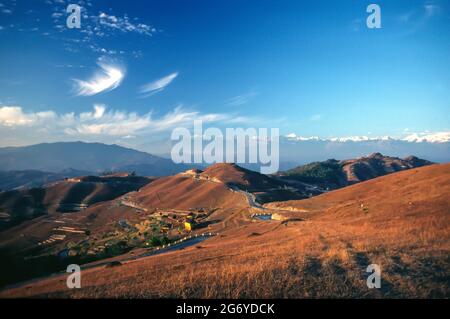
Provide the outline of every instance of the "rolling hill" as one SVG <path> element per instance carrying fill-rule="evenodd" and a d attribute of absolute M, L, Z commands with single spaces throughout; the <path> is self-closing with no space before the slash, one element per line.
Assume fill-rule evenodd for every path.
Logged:
<path fill-rule="evenodd" d="M 252 171 L 243 168 L 235 164 L 219 163 L 210 166 L 203 171 L 198 169 L 192 169 L 173 176 L 161 178 L 143 188 L 137 193 L 129 197 L 141 205 L 153 207 L 161 207 L 187 209 L 194 207 L 238 207 L 242 201 L 242 195 L 237 194 L 237 191 L 246 191 L 253 194 L 258 202 L 266 202 L 276 200 L 305 198 L 307 196 L 303 192 L 303 187 L 298 189 L 289 187 L 283 182 L 268 176 Z"/>
<path fill-rule="evenodd" d="M 199 173 L 199 176 L 208 179 L 220 182 L 232 187 L 237 187 L 241 189 L 245 189 L 251 191 L 255 190 L 270 189 L 284 186 L 284 183 L 265 175 L 252 171 L 231 163 L 219 163 L 210 166 L 203 171 Z"/>
<path fill-rule="evenodd" d="M 297 167 L 284 172 L 277 174 L 281 179 L 288 180 L 292 180 L 316 185 L 322 188 L 335 189 L 391 173 L 432 164 L 431 162 L 412 156 L 402 159 L 395 157 L 385 156 L 380 153 L 374 153 L 368 156 L 360 158 L 340 161 L 332 159 L 321 162 L 315 162 L 302 166 Z"/>
<path fill-rule="evenodd" d="M 154 182 L 142 188 L 140 191 L 129 196 L 130 200 L 144 207 L 172 208 L 179 209 L 187 209 L 201 207 L 210 207 L 214 208 L 221 207 L 229 207 L 245 205 L 242 196 L 231 190 L 226 184 L 214 182 L 204 179 L 197 179 L 187 174 L 180 173 L 174 176 L 164 177 L 160 178 Z"/>
<path fill-rule="evenodd" d="M 242 168 L 233 164 L 216 164 L 203 171 L 194 169 L 172 176 L 158 178 L 142 188 L 136 187 L 126 189 L 120 186 L 120 192 L 113 192 L 112 185 L 121 184 L 118 180 L 132 177 L 104 177 L 90 176 L 73 178 L 63 182 L 58 182 L 43 188 L 2 193 L 5 198 L 0 197 L 0 206 L 4 211 L 3 223 L 6 230 L 0 233 L 0 255 L 4 262 L 2 268 L 5 273 L 15 272 L 0 283 L 8 282 L 43 274 L 60 269 L 62 261 L 55 256 L 66 250 L 71 250 L 75 242 L 82 252 L 77 256 L 85 262 L 94 258 L 106 258 L 93 252 L 104 246 L 103 241 L 121 246 L 113 251 L 108 251 L 108 256 L 113 256 L 143 244 L 147 240 L 157 236 L 164 239 L 163 234 L 159 233 L 160 228 L 154 226 L 137 242 L 127 233 L 136 227 L 132 226 L 146 221 L 154 225 L 161 223 L 161 216 L 170 215 L 168 222 L 172 224 L 175 220 L 183 220 L 187 214 L 198 214 L 202 220 L 195 225 L 199 229 L 214 229 L 224 225 L 241 223 L 235 215 L 242 211 L 250 212 L 254 206 L 260 207 L 252 197 L 261 198 L 261 193 L 280 199 L 280 193 L 290 199 L 302 197 L 279 186 L 283 184 L 272 178 Z M 171 229 L 168 237 L 173 238 L 180 236 L 181 227 Z M 75 213 L 67 210 L 83 208 Z M 87 203 L 87 208 L 79 206 Z M 243 190 L 251 191 L 255 193 L 247 193 Z"/>
<path fill-rule="evenodd" d="M 75 178 L 71 178 L 61 181 L 55 182 L 44 187 L 0 192 L 0 211 L 3 217 L 0 221 L 0 229 L 4 229 L 21 223 L 30 219 L 49 214 L 78 211 L 88 206 L 96 203 L 113 199 L 131 191 L 137 190 L 151 181 L 149 178 L 125 174 L 122 176 L 118 175 L 104 176 L 84 176 Z"/>
<path fill-rule="evenodd" d="M 235 222 L 216 223 L 214 228 L 220 235 L 187 248 L 147 257 L 116 259 L 117 267 L 107 268 L 102 265 L 83 270 L 82 289 L 68 290 L 65 286 L 65 275 L 57 275 L 1 291 L 0 297 L 26 296 L 90 298 L 94 297 L 151 298 L 160 297 L 203 298 L 315 298 L 323 297 L 364 298 L 448 298 L 450 294 L 448 283 L 450 272 L 450 196 L 450 163 L 416 168 L 379 177 L 308 199 L 266 204 L 266 211 L 285 216 L 283 220 L 257 220 L 245 209 L 214 216 L 216 218 Z M 366 267 L 371 264 L 378 264 L 382 270 L 381 289 L 368 289 Z"/>

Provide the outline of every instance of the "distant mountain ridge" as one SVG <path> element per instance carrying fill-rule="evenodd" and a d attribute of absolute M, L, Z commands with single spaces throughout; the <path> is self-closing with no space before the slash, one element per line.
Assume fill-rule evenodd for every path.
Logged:
<path fill-rule="evenodd" d="M 151 176 L 157 176 L 172 175 L 187 169 L 188 166 L 174 163 L 170 160 L 139 151 L 115 145 L 108 145 L 100 143 L 70 142 L 58 142 L 56 143 L 45 143 L 22 147 L 10 147 L 0 148 L 0 168 L 4 171 L 33 170 L 55 173 L 65 170 L 70 169 L 99 173 L 105 171 L 135 171 L 138 175 Z"/>
<path fill-rule="evenodd" d="M 334 189 L 342 187 L 388 174 L 404 170 L 423 166 L 433 164 L 432 162 L 412 156 L 407 157 L 403 159 L 396 157 L 385 156 L 380 153 L 374 153 L 368 156 L 355 159 L 345 160 L 340 161 L 333 159 L 321 162 L 315 162 L 278 173 L 277 176 L 285 180 L 293 180 L 316 185 L 323 188 Z"/>
<path fill-rule="evenodd" d="M 376 152 L 393 156 L 404 158 L 412 154 L 420 158 L 425 158 L 433 162 L 440 163 L 445 163 L 450 162 L 450 142 L 433 143 L 425 141 L 420 141 L 414 142 L 394 139 L 362 140 L 353 140 L 341 139 L 337 140 L 307 139 L 280 137 L 280 163 L 288 161 L 297 162 L 297 166 L 319 161 L 324 161 L 331 158 L 340 159 L 348 159 L 361 157 Z M 287 169 L 280 168 L 281 172 Z M 296 167 L 293 166 L 288 169 Z"/>
<path fill-rule="evenodd" d="M 77 170 L 71 169 L 67 169 L 57 173 L 46 172 L 35 170 L 4 171 L 0 171 L 0 191 L 10 190 L 24 188 L 30 188 L 42 186 L 48 183 L 72 177 L 84 175 L 92 175 L 91 172 Z"/>

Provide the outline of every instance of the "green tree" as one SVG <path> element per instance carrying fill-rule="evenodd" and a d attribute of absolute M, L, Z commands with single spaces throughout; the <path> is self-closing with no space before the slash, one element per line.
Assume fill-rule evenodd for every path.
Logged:
<path fill-rule="evenodd" d="M 154 247 L 162 245 L 162 243 L 160 239 L 161 238 L 159 238 L 155 236 L 153 236 L 151 240 L 152 247 L 153 245 Z"/>
<path fill-rule="evenodd" d="M 167 236 L 164 236 L 161 242 L 162 242 L 162 244 L 166 245 L 170 243 L 170 241 Z"/>

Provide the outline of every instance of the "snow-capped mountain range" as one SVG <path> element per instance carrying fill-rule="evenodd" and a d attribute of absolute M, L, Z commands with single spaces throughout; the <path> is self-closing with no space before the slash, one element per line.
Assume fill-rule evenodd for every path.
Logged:
<path fill-rule="evenodd" d="M 433 143 L 445 143 L 450 142 L 450 131 L 446 131 L 444 132 L 437 132 L 433 133 L 429 132 L 415 133 L 411 133 L 400 137 L 382 136 L 373 137 L 371 136 L 355 136 L 339 137 L 321 138 L 316 136 L 306 137 L 302 136 L 298 136 L 294 133 L 291 133 L 285 136 L 287 139 L 295 141 L 321 141 L 342 142 L 346 142 L 351 141 L 355 142 L 372 141 L 402 141 L 420 143 L 424 142 Z"/>

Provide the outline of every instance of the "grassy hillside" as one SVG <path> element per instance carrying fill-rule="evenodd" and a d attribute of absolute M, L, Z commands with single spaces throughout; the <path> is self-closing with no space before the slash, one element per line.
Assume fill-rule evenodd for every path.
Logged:
<path fill-rule="evenodd" d="M 80 205 L 84 205 L 88 206 L 96 203 L 113 199 L 128 192 L 137 190 L 151 181 L 149 178 L 137 176 L 105 176 L 101 177 L 95 176 L 87 176 L 83 177 L 64 180 L 42 187 L 27 189 L 0 192 L 0 211 L 4 217 L 0 219 L 0 229 L 5 229 L 19 224 L 23 222 L 44 215 L 49 214 L 78 211 Z"/>
<path fill-rule="evenodd" d="M 402 159 L 395 157 L 385 156 L 379 153 L 374 153 L 366 157 L 362 157 L 355 159 L 337 161 L 333 159 L 321 162 L 315 162 L 292 169 L 278 174 L 282 179 L 299 181 L 305 183 L 316 185 L 322 188 L 335 189 L 395 172 L 413 168 L 432 164 L 431 162 L 412 156 Z"/>
<path fill-rule="evenodd" d="M 322 162 L 315 162 L 286 171 L 281 175 L 300 181 L 307 183 L 314 184 L 322 186 L 330 186 L 334 188 L 346 185 L 346 180 L 345 175 L 342 170 L 342 165 L 339 161 L 332 159 L 326 161 Z"/>
<path fill-rule="evenodd" d="M 186 249 L 126 262 L 115 268 L 98 267 L 83 271 L 83 289 L 67 290 L 63 278 L 57 276 L 1 292 L 0 297 L 27 296 L 54 297 L 120 297 L 243 298 L 316 298 L 320 297 L 365 298 L 427 298 L 450 298 L 448 283 L 450 272 L 450 196 L 450 164 L 429 166 L 388 175 L 305 200 L 282 202 L 266 206 L 285 216 L 284 221 L 270 221 L 252 220 L 246 209 L 228 213 L 225 223 L 217 224 L 219 236 Z M 368 289 L 366 283 L 367 276 L 366 267 L 371 264 L 378 264 L 382 271 L 382 289 Z"/>

